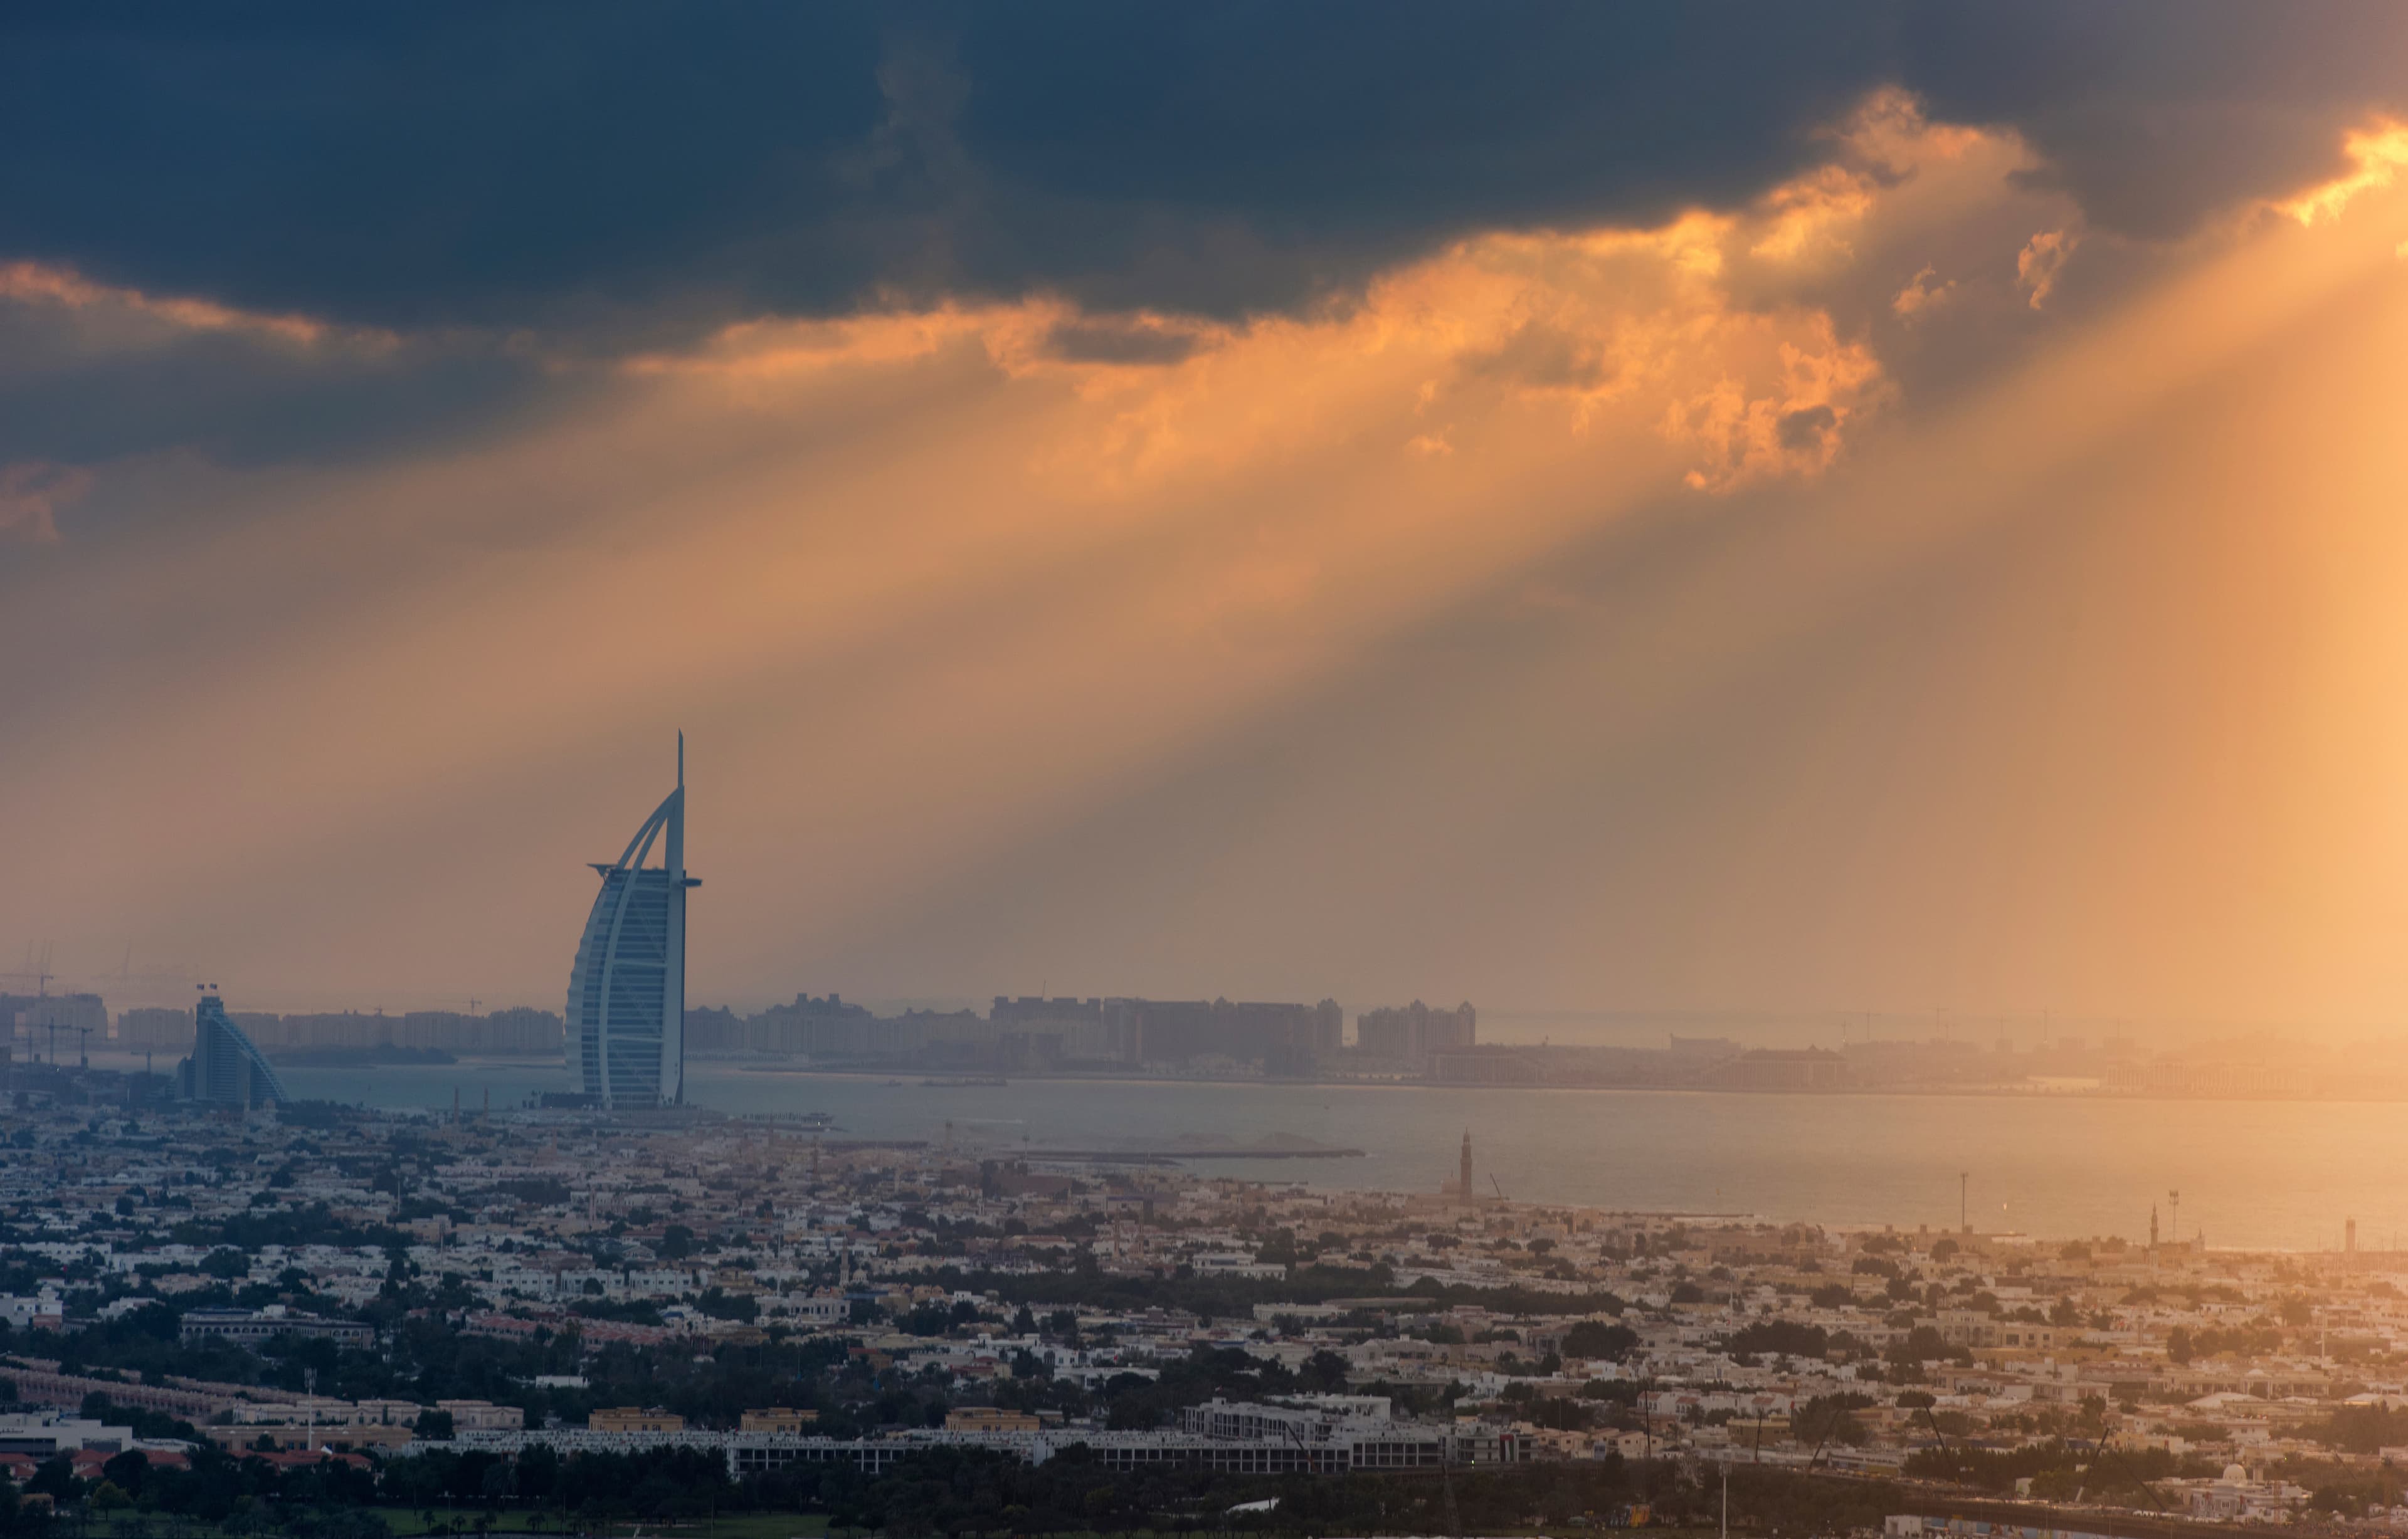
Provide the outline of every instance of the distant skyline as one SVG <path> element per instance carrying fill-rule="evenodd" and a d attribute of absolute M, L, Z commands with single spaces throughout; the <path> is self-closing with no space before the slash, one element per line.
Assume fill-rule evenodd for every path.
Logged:
<path fill-rule="evenodd" d="M 2380 1027 L 2359 1028 L 2317 1021 L 2110 1017 L 2020 1016 L 1961 1012 L 1872 1012 L 1834 1008 L 1770 1010 L 1655 1007 L 1574 1008 L 1473 1002 L 1484 1044 L 1663 1047 L 1668 1035 L 1729 1038 L 1746 1047 L 1814 1045 L 1836 1047 L 1867 1041 L 1958 1040 L 1987 1050 L 2003 1042 L 2021 1052 L 2077 1039 L 2094 1049 L 2120 1040 L 2145 1053 L 2231 1042 L 2358 1044 L 2386 1035 Z M 234 1009 L 275 1014 L 458 1012 L 535 1008 L 561 1015 L 560 1002 L 539 997 L 519 1000 L 471 992 L 384 990 L 366 997 L 286 993 L 270 989 L 232 1001 Z M 50 985 L 51 992 L 99 990 L 112 1012 L 129 1007 L 186 1006 L 198 996 L 157 988 L 127 989 L 112 978 L 61 974 Z M 842 996 L 846 1004 L 889 1017 L 915 1011 L 987 1013 L 997 994 Z M 728 1009 L 746 1017 L 822 990 L 800 989 L 755 997 L 688 1000 L 688 1010 Z M 1411 1004 L 1410 996 L 1340 999 L 1349 1024 L 1364 1011 Z M 1266 998 L 1258 992 L 1218 990 L 1186 997 L 1138 989 L 1136 997 Z M 1050 997 L 1097 998 L 1097 991 L 1055 990 Z"/>
<path fill-rule="evenodd" d="M 2338 1040 L 2408 1025 L 2408 8 L 2376 5 L 1763 8 L 1431 7 L 681 9 L 124 17 L 28 6 L 0 28 L 0 792 L 12 878 L 0 889 L 0 970 L 44 943 L 67 980 L 173 965 L 272 1008 L 563 1004 L 598 859 L 659 794 L 665 742 L 690 734 L 691 1004 L 1059 993 L 1478 1004 L 1485 1019 L 1566 1011 L 2265 1023 Z"/>

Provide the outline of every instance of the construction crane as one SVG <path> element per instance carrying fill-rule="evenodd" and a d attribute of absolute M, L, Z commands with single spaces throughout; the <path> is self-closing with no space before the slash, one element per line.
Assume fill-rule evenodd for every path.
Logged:
<path fill-rule="evenodd" d="M 2152 1507 L 2161 1512 L 2166 1510 L 2165 1504 L 2152 1483 L 2141 1475 L 2136 1465 L 2119 1449 L 2114 1446 L 2113 1437 L 2102 1429 L 2100 1438 L 2089 1467 L 2103 1478 L 2107 1473 L 2104 1467 L 2107 1459 L 2113 1457 L 2121 1463 L 2126 1476 L 2148 1500 Z M 2087 1478 L 2078 1489 L 2074 1500 L 2079 1503 L 2087 1491 Z M 2112 1485 L 2102 1484 L 2102 1491 L 2114 1489 Z"/>
<path fill-rule="evenodd" d="M 132 966 L 133 941 L 128 940 L 118 969 L 99 975 L 97 980 L 119 990 L 129 990 L 134 991 L 179 990 L 186 984 L 195 981 L 189 967 L 171 963 L 153 963 L 137 970 Z"/>
<path fill-rule="evenodd" d="M 1652 1503 L 1652 1468 L 1654 1461 L 1653 1449 L 1652 1411 L 1648 1402 L 1648 1394 L 1652 1385 L 1651 1381 L 1643 1381 L 1638 1391 L 1636 1398 L 1642 1416 L 1643 1441 L 1641 1475 L 1641 1501 Z"/>
<path fill-rule="evenodd" d="M 1931 1407 L 1926 1406 L 1918 1407 L 1919 1413 L 1929 1426 L 1940 1448 L 1948 1458 L 1950 1464 L 1961 1477 L 1964 1472 L 1962 1458 L 1956 1449 L 1949 1444 L 1945 1433 L 1937 1421 Z"/>
<path fill-rule="evenodd" d="M 41 946 L 37 959 L 34 944 L 29 942 L 26 950 L 24 966 L 20 970 L 0 972 L 0 977 L 34 981 L 36 986 L 36 997 L 47 997 L 47 984 L 59 976 L 50 970 L 51 949 L 47 943 Z"/>

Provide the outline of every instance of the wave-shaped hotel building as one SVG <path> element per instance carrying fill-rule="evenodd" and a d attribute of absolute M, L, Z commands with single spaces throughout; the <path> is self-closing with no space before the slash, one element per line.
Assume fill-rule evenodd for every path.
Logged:
<path fill-rule="evenodd" d="M 683 862 L 683 743 L 679 737 L 677 786 L 640 826 L 615 864 L 595 863 L 602 882 L 586 922 L 569 988 L 566 1015 L 568 1047 L 584 1094 L 597 1106 L 623 1109 L 681 1104 L 687 891 L 700 882 L 686 874 Z M 657 843 L 663 863 L 646 865 Z"/>
<path fill-rule="evenodd" d="M 256 1105 L 284 1105 L 291 1100 L 275 1071 L 250 1038 L 229 1017 L 219 995 L 208 994 L 197 1001 L 194 1018 L 194 1042 L 193 1053 L 178 1064 L 178 1094 L 181 1100 L 248 1109 Z"/>

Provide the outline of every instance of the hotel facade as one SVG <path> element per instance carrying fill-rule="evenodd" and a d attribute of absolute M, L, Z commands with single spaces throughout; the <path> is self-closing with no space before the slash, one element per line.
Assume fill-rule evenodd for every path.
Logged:
<path fill-rule="evenodd" d="M 594 864 L 601 879 L 578 950 L 567 999 L 566 1043 L 581 1090 L 597 1105 L 609 1108 L 641 1108 L 682 1104 L 684 990 L 687 890 L 700 884 L 683 869 L 683 737 L 680 734 L 678 784 L 633 835 L 618 862 Z M 657 844 L 662 863 L 647 865 Z"/>

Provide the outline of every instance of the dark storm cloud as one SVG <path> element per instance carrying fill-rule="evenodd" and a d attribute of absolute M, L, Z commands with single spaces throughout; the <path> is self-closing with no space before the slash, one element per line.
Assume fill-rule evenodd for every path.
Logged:
<path fill-rule="evenodd" d="M 194 449 L 227 465 L 337 459 L 496 422 L 504 413 L 541 397 L 564 398 L 558 377 L 475 335 L 370 341 L 336 336 L 304 344 L 235 328 L 198 330 L 155 327 L 136 345 L 96 344 L 84 316 L 51 305 L 0 305 L 0 465 L 22 461 L 96 462 L 172 449 Z"/>
<path fill-rule="evenodd" d="M 1796 130 L 1835 110 L 1876 68 L 1842 29 L 1767 12 L 1741 25 L 1704 10 L 1643 14 L 1536 7 L 1509 21 L 1455 7 L 962 7 L 897 28 L 859 8 L 583 7 L 392 12 L 316 7 L 245 26 L 190 12 L 142 24 L 64 18 L 17 25 L 0 78 L 11 153 L 0 177 L 0 247 L 126 282 L 384 324 L 554 322 L 699 290 L 733 308 L 841 309 L 881 286 L 1003 291 L 1056 286 L 1109 303 L 1226 311 L 1289 304 L 1455 229 L 1738 197 L 1805 153 Z"/>
<path fill-rule="evenodd" d="M 738 313 L 840 311 L 879 293 L 1063 292 L 1100 308 L 1160 307 L 1230 315 L 1340 293 L 1376 266 L 1476 227 L 1657 219 L 1681 205 L 1738 202 L 1816 155 L 1813 130 L 1870 87 L 1894 80 L 1926 94 L 1939 117 L 2014 125 L 2029 135 L 2097 228 L 2171 235 L 2229 200 L 2291 188 L 2335 165 L 2339 128 L 2374 106 L 2401 104 L 2408 9 L 2386 6 L 1654 7 L 1532 4 L 1502 7 L 1383 4 L 969 7 L 897 11 L 839 7 L 608 6 L 16 11 L 0 45 L 0 254 L 69 264 L 108 281 L 383 326 L 527 326 L 598 337 L 693 327 Z"/>
<path fill-rule="evenodd" d="M 2340 135 L 2373 113 L 2408 113 L 2408 7 L 2389 3 L 2286 7 L 2219 0 L 2174 5 L 1962 5 L 1920 8 L 1902 30 L 1901 78 L 1928 99 L 1935 117 L 2012 124 L 2047 159 L 2036 180 L 2071 192 L 2097 227 L 2144 237 L 2178 237 L 2208 212 L 2243 199 L 2276 197 L 2341 170 Z"/>

